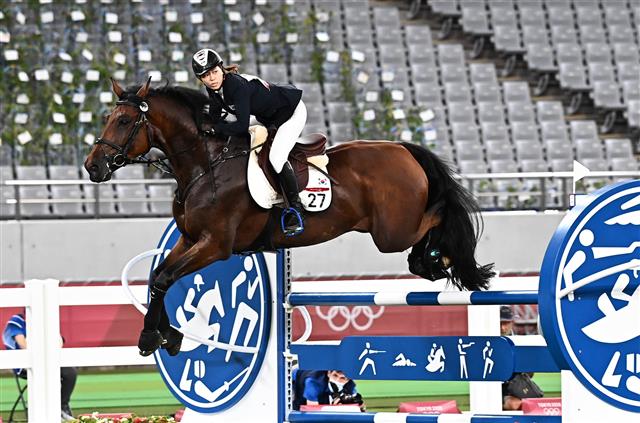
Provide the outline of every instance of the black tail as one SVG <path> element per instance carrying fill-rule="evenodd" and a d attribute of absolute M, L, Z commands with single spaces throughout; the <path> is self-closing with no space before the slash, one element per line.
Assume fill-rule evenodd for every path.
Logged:
<path fill-rule="evenodd" d="M 435 264 L 439 251 L 439 256 L 450 260 L 450 270 L 443 273 L 454 285 L 461 289 L 475 290 L 486 289 L 491 279 L 495 274 L 492 263 L 480 267 L 475 259 L 475 248 L 482 232 L 482 219 L 479 206 L 474 196 L 456 180 L 449 166 L 429 150 L 414 144 L 402 143 L 411 153 L 424 170 L 429 181 L 428 208 L 440 203 L 441 224 L 429 231 L 423 240 L 418 243 L 415 247 L 423 251 L 412 251 L 413 259 L 410 255 L 410 266 L 418 253 L 423 261 L 423 269 Z M 438 265 L 442 267 L 442 260 L 437 260 Z M 439 273 L 431 270 L 430 275 Z"/>

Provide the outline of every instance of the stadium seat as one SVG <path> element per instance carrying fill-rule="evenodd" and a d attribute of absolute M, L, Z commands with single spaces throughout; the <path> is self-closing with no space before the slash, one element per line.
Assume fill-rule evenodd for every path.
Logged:
<path fill-rule="evenodd" d="M 475 124 L 475 116 L 474 107 L 469 103 L 448 103 L 448 108 L 449 120 L 451 124 L 458 123 Z"/>
<path fill-rule="evenodd" d="M 472 84 L 481 83 L 486 83 L 497 84 L 498 82 L 496 68 L 493 63 L 471 63 L 469 66 L 470 76 L 470 80 Z"/>
<path fill-rule="evenodd" d="M 516 102 L 524 102 L 531 103 L 531 99 L 529 90 L 529 86 L 527 82 L 515 81 L 508 81 L 503 83 L 504 99 L 505 103 Z"/>
<path fill-rule="evenodd" d="M 534 110 L 532 104 L 528 102 L 509 102 L 507 105 L 508 116 L 510 123 L 519 122 L 535 122 L 535 117 Z"/>
<path fill-rule="evenodd" d="M 482 138 L 485 142 L 490 140 L 503 142 L 504 143 L 509 143 L 509 137 L 507 128 L 503 121 L 501 122 L 488 122 L 484 121 L 486 122 L 481 122 Z"/>
<path fill-rule="evenodd" d="M 611 82 L 615 81 L 615 72 L 613 67 L 611 63 L 599 63 L 589 63 L 588 66 L 589 79 L 592 85 L 598 82 Z"/>
<path fill-rule="evenodd" d="M 417 104 L 421 104 L 430 106 L 430 107 L 442 105 L 442 95 L 441 90 L 439 85 L 431 83 L 424 83 L 418 82 L 414 84 L 414 90 L 415 100 Z"/>
<path fill-rule="evenodd" d="M 633 28 L 625 24 L 615 24 L 608 27 L 609 41 L 611 43 L 633 43 L 635 38 Z"/>
<path fill-rule="evenodd" d="M 544 159 L 523 159 L 519 163 L 523 172 L 549 172 L 549 167 L 547 163 Z"/>
<path fill-rule="evenodd" d="M 562 159 L 573 160 L 573 150 L 571 146 L 567 141 L 558 139 L 549 139 L 544 142 L 546 150 L 546 155 L 548 160 Z"/>
<path fill-rule="evenodd" d="M 346 102 L 331 102 L 327 104 L 328 110 L 329 121 L 332 123 L 346 123 L 351 122 L 353 111 L 350 104 Z"/>
<path fill-rule="evenodd" d="M 461 44 L 438 44 L 437 48 L 438 56 L 438 60 L 441 65 L 456 65 L 461 67 L 465 67 L 465 59 L 463 47 Z"/>
<path fill-rule="evenodd" d="M 562 102 L 558 101 L 536 101 L 536 107 L 538 122 L 551 121 L 562 121 L 564 118 L 564 114 Z"/>
<path fill-rule="evenodd" d="M 551 40 L 553 45 L 557 46 L 561 43 L 577 44 L 578 38 L 576 30 L 573 26 L 569 26 L 565 24 L 559 24 L 551 26 Z"/>
<path fill-rule="evenodd" d="M 52 199 L 65 201 L 58 203 L 52 203 L 52 210 L 55 215 L 64 216 L 80 216 L 84 215 L 83 203 L 81 201 L 77 202 L 65 202 L 72 199 L 83 200 L 83 193 L 79 185 L 51 185 L 51 191 Z M 79 179 L 78 169 L 76 166 L 64 165 L 54 165 L 49 167 L 49 171 L 50 179 L 57 180 L 62 180 Z"/>
<path fill-rule="evenodd" d="M 581 139 L 579 138 L 574 141 L 576 148 L 576 158 L 581 161 L 585 159 L 597 159 L 602 160 L 604 156 L 602 149 L 602 144 L 599 139 L 589 139 L 591 138 Z"/>
<path fill-rule="evenodd" d="M 427 48 L 432 45 L 432 36 L 431 31 L 429 27 L 425 25 L 409 25 L 405 27 L 406 42 L 410 46 L 414 44 L 422 46 L 423 48 Z"/>
<path fill-rule="evenodd" d="M 452 133 L 452 138 L 455 144 L 460 141 L 473 142 L 480 145 L 480 139 L 477 126 L 473 125 L 464 122 L 462 123 L 454 123 L 451 125 Z"/>
<path fill-rule="evenodd" d="M 482 102 L 477 104 L 478 110 L 478 118 L 480 122 L 489 122 L 504 123 L 505 121 L 504 107 L 502 102 L 490 102 Z"/>
<path fill-rule="evenodd" d="M 355 138 L 352 123 L 331 123 L 329 128 L 330 132 L 330 140 L 333 145 L 352 140 Z"/>
<path fill-rule="evenodd" d="M 623 62 L 618 64 L 617 68 L 618 80 L 621 84 L 623 84 L 628 81 L 632 82 L 636 87 L 640 85 L 640 64 L 633 62 Z"/>
<path fill-rule="evenodd" d="M 499 85 L 493 83 L 479 82 L 473 84 L 474 98 L 476 103 L 483 102 L 501 102 L 502 98 L 500 90 Z"/>
<path fill-rule="evenodd" d="M 492 40 L 496 49 L 496 50 L 511 53 L 521 53 L 525 51 L 522 44 L 520 31 L 515 24 L 502 24 L 493 26 L 493 35 Z"/>
<path fill-rule="evenodd" d="M 30 186 L 19 186 L 20 204 L 20 215 L 28 217 L 46 217 L 51 215 L 48 202 L 49 196 L 49 192 L 46 185 L 34 185 Z M 16 178 L 22 180 L 47 180 L 45 166 L 22 166 L 16 166 Z M 32 201 L 32 203 L 22 202 L 23 200 Z"/>
<path fill-rule="evenodd" d="M 608 109 L 622 109 L 623 105 L 621 98 L 620 88 L 616 82 L 604 81 L 598 81 L 593 84 L 593 92 L 592 96 L 594 101 L 595 106 Z"/>
<path fill-rule="evenodd" d="M 533 70 L 544 71 L 553 71 L 557 70 L 557 66 L 555 64 L 554 54 L 552 48 L 546 43 L 533 42 L 525 45 L 526 52 L 525 57 L 528 67 Z"/>
<path fill-rule="evenodd" d="M 469 103 L 472 101 L 472 97 L 469 85 L 457 83 L 449 82 L 444 85 L 445 99 L 446 103 L 461 103 L 459 102 Z"/>
<path fill-rule="evenodd" d="M 624 103 L 628 105 L 630 101 L 634 101 L 640 100 L 640 85 L 635 81 L 626 81 L 622 84 L 623 90 L 623 95 Z"/>
<path fill-rule="evenodd" d="M 620 139 L 606 139 L 605 142 L 606 157 L 610 160 L 616 158 L 633 158 L 633 151 L 632 149 L 631 140 L 626 138 L 622 138 Z"/>
<path fill-rule="evenodd" d="M 555 49 L 556 51 L 556 57 L 557 61 L 560 65 L 565 64 L 572 64 L 570 63 L 582 64 L 583 60 L 582 47 L 576 42 L 571 43 L 569 42 L 564 42 L 556 45 Z"/>
<path fill-rule="evenodd" d="M 513 150 L 511 144 L 500 141 L 490 141 L 485 141 L 486 153 L 486 157 L 488 161 L 499 160 L 513 160 Z"/>
<path fill-rule="evenodd" d="M 489 26 L 489 20 L 486 8 L 484 2 L 463 2 L 461 5 L 462 17 L 460 21 L 464 31 L 473 35 L 490 35 L 492 32 Z"/>
<path fill-rule="evenodd" d="M 419 44 L 409 44 L 408 49 L 408 54 L 411 65 L 418 64 L 428 64 L 432 69 L 435 65 L 435 51 L 424 46 Z"/>
<path fill-rule="evenodd" d="M 482 145 L 478 141 L 468 140 L 456 140 L 454 143 L 456 151 L 456 159 L 459 163 L 466 160 L 479 160 L 483 159 L 484 155 Z M 454 138 L 455 141 L 455 135 Z"/>
<path fill-rule="evenodd" d="M 442 85 L 448 82 L 464 83 L 468 83 L 467 76 L 466 67 L 454 64 L 445 64 L 440 66 L 440 72 Z"/>
<path fill-rule="evenodd" d="M 536 141 L 526 140 L 519 140 L 515 142 L 516 157 L 518 161 L 529 160 L 543 160 L 543 154 L 542 147 L 540 143 Z"/>
<path fill-rule="evenodd" d="M 286 83 L 289 79 L 287 75 L 287 69 L 285 64 L 272 64 L 266 63 L 260 65 L 259 70 L 259 75 L 262 79 L 273 82 L 280 83 Z"/>
<path fill-rule="evenodd" d="M 148 187 L 150 211 L 152 214 L 166 216 L 172 214 L 172 206 L 174 193 L 173 192 L 174 188 L 170 185 L 162 185 L 150 184 Z"/>
<path fill-rule="evenodd" d="M 589 86 L 587 82 L 586 69 L 582 63 L 560 63 L 559 68 L 558 79 L 562 88 L 573 90 L 588 90 Z"/>
<path fill-rule="evenodd" d="M 567 142 L 568 141 L 566 124 L 562 121 L 549 121 L 540 123 L 542 138 L 545 144 L 550 140 L 558 140 Z"/>
<path fill-rule="evenodd" d="M 573 120 L 569 125 L 571 129 L 571 139 L 574 141 L 578 139 L 585 139 L 598 140 L 598 128 L 595 121 L 589 120 Z"/>
<path fill-rule="evenodd" d="M 612 58 L 611 49 L 607 43 L 587 43 L 585 46 L 585 58 L 588 63 L 611 63 Z"/>
<path fill-rule="evenodd" d="M 15 204 L 12 204 L 16 197 L 14 186 L 5 186 L 3 182 L 14 179 L 13 170 L 10 166 L 0 166 L 0 218 L 5 219 L 15 217 Z"/>
<path fill-rule="evenodd" d="M 583 45 L 589 43 L 607 43 L 606 34 L 604 29 L 601 25 L 597 24 L 581 24 L 579 29 L 580 33 L 580 40 Z"/>
<path fill-rule="evenodd" d="M 523 140 L 527 140 L 539 142 L 540 136 L 539 138 L 538 127 L 534 122 L 530 121 L 525 121 L 523 122 L 515 122 L 511 124 L 512 137 L 514 141 Z"/>
<path fill-rule="evenodd" d="M 419 64 L 412 63 L 410 69 L 412 77 L 412 81 L 415 83 L 419 82 L 424 83 L 429 83 L 439 85 L 437 72 L 435 66 L 428 64 Z"/>

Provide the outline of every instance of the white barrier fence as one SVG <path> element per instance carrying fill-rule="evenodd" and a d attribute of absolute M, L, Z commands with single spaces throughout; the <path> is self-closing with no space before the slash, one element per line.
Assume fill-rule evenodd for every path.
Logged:
<path fill-rule="evenodd" d="M 130 304 L 130 300 L 120 286 L 101 286 L 61 287 L 56 279 L 26 281 L 24 288 L 7 288 L 0 290 L 0 307 L 26 307 L 26 317 L 28 340 L 27 350 L 8 351 L 0 350 L 0 369 L 27 368 L 29 397 L 28 422 L 50 422 L 59 421 L 61 412 L 60 405 L 60 368 L 71 366 L 114 366 L 154 364 L 153 357 L 141 357 L 136 346 L 118 347 L 71 348 L 62 348 L 60 340 L 60 306 L 89 305 L 109 305 Z M 132 286 L 136 298 L 146 302 L 147 286 Z"/>
<path fill-rule="evenodd" d="M 89 305 L 111 305 L 132 304 L 128 294 L 119 286 L 95 286 L 61 287 L 56 279 L 26 281 L 24 288 L 5 288 L 0 291 L 0 307 L 26 307 L 27 315 L 28 349 L 13 351 L 0 350 L 0 369 L 28 368 L 28 392 L 30 405 L 27 418 L 32 422 L 57 421 L 60 415 L 60 367 L 75 366 L 89 367 L 94 366 L 117 366 L 154 364 L 153 357 L 141 357 L 136 346 L 118 347 L 62 348 L 60 341 L 60 306 Z M 327 281 L 322 283 L 294 282 L 292 292 L 344 291 L 347 285 L 349 291 L 389 288 L 391 283 L 406 289 L 416 288 L 425 291 L 441 291 L 445 288 L 442 282 L 430 283 L 417 279 L 402 280 L 340 281 Z M 468 335 L 473 336 L 491 336 L 500 334 L 499 306 L 481 306 L 475 305 L 468 308 Z M 470 410 L 475 413 L 494 412 L 501 409 L 501 382 L 470 382 Z M 491 290 L 538 290 L 538 277 L 515 278 L 494 279 Z M 541 336 L 512 337 L 517 344 L 530 345 L 545 345 Z M 147 285 L 130 286 L 134 296 L 139 302 L 146 303 Z"/>

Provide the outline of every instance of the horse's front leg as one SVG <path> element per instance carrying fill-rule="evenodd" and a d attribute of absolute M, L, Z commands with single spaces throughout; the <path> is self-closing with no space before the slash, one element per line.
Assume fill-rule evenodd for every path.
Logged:
<path fill-rule="evenodd" d="M 170 326 L 169 318 L 165 310 L 163 300 L 158 305 L 162 307 L 160 314 L 160 320 L 158 326 L 158 330 L 162 338 L 162 348 L 167 350 L 172 357 L 179 352 L 183 337 L 181 333 Z M 181 236 L 171 250 L 169 255 L 153 270 L 149 284 L 150 287 L 154 285 L 158 277 L 168 265 L 176 262 L 193 244 L 186 237 Z M 145 332 L 145 336 L 150 338 L 152 343 L 154 338 L 156 343 L 160 341 L 157 331 Z"/>
<path fill-rule="evenodd" d="M 144 327 L 140 336 L 138 345 L 141 355 L 146 356 L 151 354 L 163 344 L 164 338 L 158 329 L 164 314 L 166 319 L 166 314 L 163 309 L 164 296 L 172 284 L 183 276 L 193 272 L 215 261 L 228 258 L 231 253 L 231 244 L 213 240 L 213 237 L 207 236 L 198 241 L 180 255 L 176 250 L 176 257 L 171 257 L 174 253 L 173 249 L 167 258 L 168 262 L 160 273 L 154 279 L 150 287 L 150 300 L 148 310 L 144 320 Z M 170 353 L 178 353 L 173 348 Z"/>

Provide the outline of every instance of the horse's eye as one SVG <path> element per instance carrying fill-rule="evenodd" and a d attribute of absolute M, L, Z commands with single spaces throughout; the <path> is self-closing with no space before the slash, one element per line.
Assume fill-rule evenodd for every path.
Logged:
<path fill-rule="evenodd" d="M 123 126 L 129 124 L 131 120 L 130 119 L 128 116 L 124 116 L 120 118 L 118 122 L 119 122 L 119 125 Z"/>

